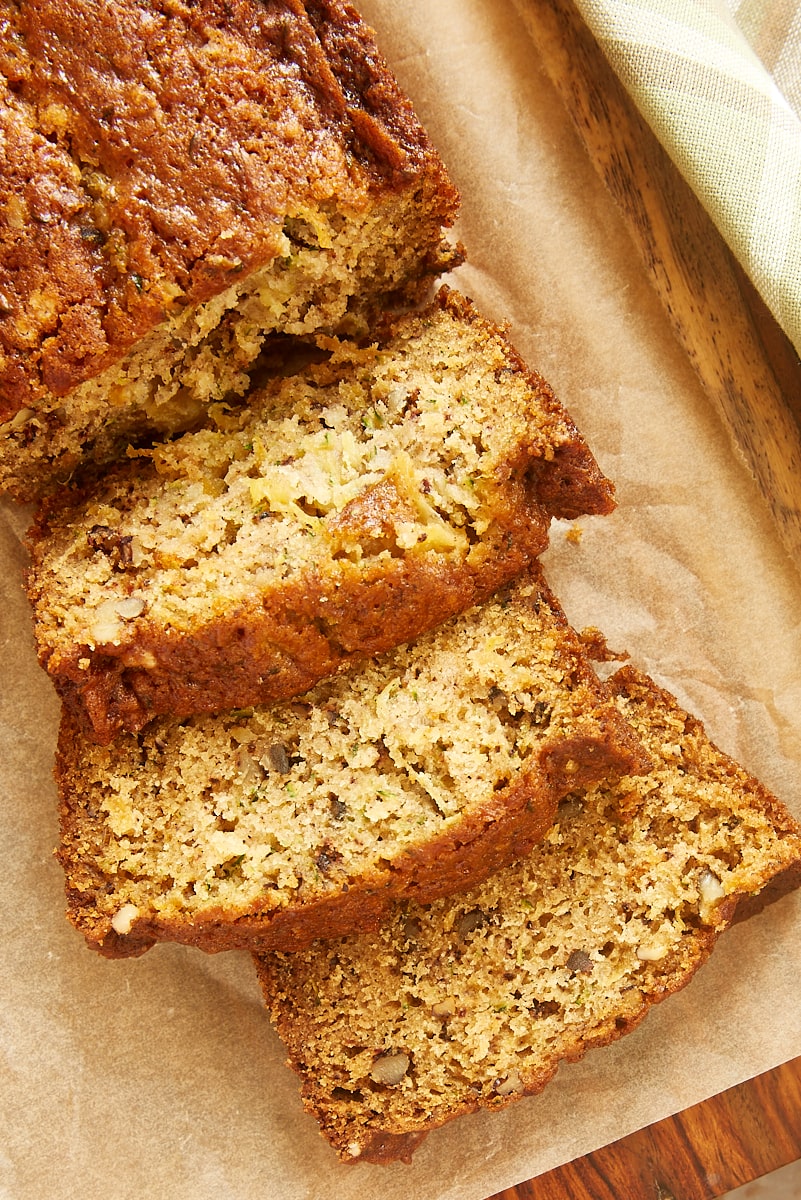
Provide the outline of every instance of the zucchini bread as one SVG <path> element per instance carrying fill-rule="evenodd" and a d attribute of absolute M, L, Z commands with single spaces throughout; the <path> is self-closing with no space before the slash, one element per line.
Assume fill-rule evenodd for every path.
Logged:
<path fill-rule="evenodd" d="M 138 735 L 123 735 L 109 748 L 88 740 L 65 712 L 57 754 L 61 831 L 60 860 L 66 873 L 69 917 L 91 946 L 110 958 L 141 954 L 157 940 L 181 941 L 211 951 L 237 947 L 298 949 L 316 938 L 375 926 L 394 897 L 413 896 L 425 901 L 468 886 L 524 853 L 551 826 L 560 798 L 578 783 L 647 767 L 645 754 L 586 659 L 580 643 L 537 571 L 502 594 L 364 667 L 318 685 L 300 701 L 213 717 L 159 718 Z"/>
<path fill-rule="evenodd" d="M 0 188 L 0 490 L 23 499 L 64 478 L 88 455 L 107 459 L 148 433 L 186 428 L 201 419 L 208 403 L 245 392 L 250 370 L 269 332 L 360 329 L 371 306 L 420 299 L 429 278 L 461 258 L 445 236 L 457 213 L 458 197 L 441 162 L 356 11 L 341 0 L 88 0 L 36 0 L 3 5 L 0 14 L 0 140 L 4 148 Z"/>
<path fill-rule="evenodd" d="M 300 1079 L 305 1104 L 343 1160 L 385 1162 L 409 1157 L 428 1130 L 478 1108 L 497 1109 L 545 1087 L 562 1061 L 574 1061 L 636 1027 L 651 1006 L 685 985 L 705 960 L 733 915 L 738 897 L 758 890 L 782 869 L 801 861 L 801 831 L 781 803 L 710 743 L 700 723 L 680 709 L 673 698 L 629 667 L 611 679 L 621 712 L 639 734 L 655 765 L 650 773 L 611 785 L 602 783 L 564 801 L 556 825 L 526 861 L 510 867 L 470 892 L 426 906 L 402 905 L 378 932 L 315 946 L 297 955 L 258 955 L 256 961 L 267 1004 Z"/>
<path fill-rule="evenodd" d="M 107 470 L 89 487 L 68 489 L 44 502 L 29 536 L 32 562 L 28 578 L 40 658 L 67 703 L 91 726 L 98 741 L 108 741 L 121 729 L 136 731 L 156 714 L 188 715 L 276 701 L 299 694 L 355 656 L 385 651 L 484 599 L 518 574 L 546 547 L 549 518 L 610 511 L 614 493 L 570 418 L 541 377 L 526 369 L 500 330 L 483 320 L 465 298 L 445 289 L 427 309 L 388 321 L 380 337 L 367 345 L 325 338 L 322 357 L 288 378 L 274 378 L 250 396 L 247 408 L 217 410 L 217 425 L 158 444 Z"/>

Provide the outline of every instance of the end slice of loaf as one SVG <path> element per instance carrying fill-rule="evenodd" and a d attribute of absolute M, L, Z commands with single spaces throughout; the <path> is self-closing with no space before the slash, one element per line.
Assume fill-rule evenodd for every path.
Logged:
<path fill-rule="evenodd" d="M 327 359 L 255 392 L 246 411 L 218 413 L 222 428 L 185 434 L 103 474 L 88 491 L 67 492 L 44 505 L 29 536 L 32 560 L 28 581 L 40 658 L 66 699 L 106 742 L 120 729 L 137 730 L 156 714 L 187 715 L 273 701 L 299 694 L 355 657 L 387 650 L 478 602 L 524 570 L 546 545 L 549 517 L 610 511 L 613 492 L 572 421 L 542 378 L 526 369 L 500 330 L 483 319 L 466 299 L 446 289 L 427 310 L 392 321 L 373 345 L 327 340 Z"/>
<path fill-rule="evenodd" d="M 24 500 L 67 479 L 86 456 L 110 460 L 134 438 L 190 427 L 210 403 L 246 391 L 251 367 L 270 331 L 361 329 L 370 310 L 393 300 L 419 301 L 430 279 L 462 256 L 444 237 L 458 209 L 458 196 L 436 152 L 378 50 L 373 33 L 342 0 L 233 0 L 172 0 L 166 7 L 143 0 L 41 0 L 36 4 L 5 4 L 0 15 L 0 137 L 4 150 L 0 187 L 0 489 Z"/>
<path fill-rule="evenodd" d="M 213 951 L 238 947 L 295 949 L 314 939 L 374 926 L 395 897 L 414 896 L 426 901 L 470 885 L 525 852 L 551 825 L 560 798 L 578 782 L 644 767 L 648 760 L 583 655 L 582 647 L 538 573 L 532 578 L 358 671 L 327 681 L 295 703 L 184 721 L 158 719 L 137 736 L 123 736 L 111 747 L 97 747 L 65 716 L 57 756 L 62 836 L 59 856 L 66 874 L 69 917 L 91 945 L 109 957 L 140 954 L 156 940 L 175 940 Z"/>
<path fill-rule="evenodd" d="M 565 801 L 555 826 L 527 860 L 500 873 L 476 889 L 426 907 L 405 904 L 377 933 L 314 947 L 298 955 L 257 956 L 256 962 L 269 1010 L 302 1082 L 303 1100 L 342 1159 L 385 1162 L 408 1157 L 428 1130 L 478 1108 L 497 1109 L 546 1086 L 562 1061 L 574 1061 L 637 1026 L 651 1006 L 685 985 L 705 960 L 733 914 L 738 896 L 756 891 L 781 870 L 801 860 L 801 836 L 796 822 L 772 795 L 709 742 L 700 723 L 679 708 L 672 697 L 628 667 L 611 680 L 621 712 L 637 731 L 654 762 L 651 773 L 610 786 L 603 783 Z"/>

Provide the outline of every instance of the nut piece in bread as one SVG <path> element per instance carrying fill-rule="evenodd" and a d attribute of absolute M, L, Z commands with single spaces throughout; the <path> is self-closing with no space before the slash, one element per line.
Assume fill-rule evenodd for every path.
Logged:
<path fill-rule="evenodd" d="M 632 1030 L 655 1004 L 685 985 L 708 957 L 741 896 L 757 891 L 784 869 L 801 862 L 801 831 L 786 809 L 740 767 L 711 744 L 699 722 L 680 709 L 672 697 L 629 667 L 611 679 L 621 714 L 632 724 L 653 760 L 652 772 L 611 785 L 603 782 L 565 801 L 553 829 L 528 857 L 471 891 L 427 906 L 404 904 L 376 933 L 313 947 L 298 955 L 260 955 L 257 963 L 268 1006 L 302 1082 L 303 1100 L 342 1159 L 382 1162 L 408 1157 L 430 1129 L 478 1108 L 497 1109 L 545 1087 L 562 1062 L 570 1062 Z"/>
<path fill-rule="evenodd" d="M 110 957 L 140 954 L 158 940 L 176 940 L 212 951 L 238 947 L 298 949 L 313 940 L 376 925 L 394 897 L 411 896 L 424 900 L 465 888 L 522 854 L 550 828 L 560 797 L 579 783 L 645 767 L 647 759 L 589 662 L 537 569 L 530 578 L 406 646 L 326 682 L 293 703 L 190 720 L 157 719 L 138 735 L 122 735 L 111 747 L 99 747 L 80 733 L 66 714 L 57 751 L 62 837 L 59 856 L 66 874 L 69 916 L 91 946 Z"/>
<path fill-rule="evenodd" d="M 157 714 L 190 715 L 296 696 L 353 658 L 387 650 L 478 602 L 518 574 L 545 548 L 550 517 L 609 512 L 613 492 L 574 424 L 543 379 L 523 366 L 505 336 L 456 293 L 444 291 L 428 309 L 389 322 L 379 338 L 366 345 L 327 339 L 327 359 L 253 393 L 247 410 L 218 411 L 219 427 L 185 434 L 105 472 L 89 488 L 68 490 L 44 504 L 29 537 L 32 563 L 28 578 L 40 658 L 65 700 L 104 742 L 121 730 L 135 731 Z"/>

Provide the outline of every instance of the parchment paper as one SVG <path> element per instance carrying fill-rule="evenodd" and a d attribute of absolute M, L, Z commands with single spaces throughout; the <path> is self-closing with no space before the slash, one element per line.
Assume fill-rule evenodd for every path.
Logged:
<path fill-rule="evenodd" d="M 301 1109 L 296 1082 L 265 1016 L 247 954 L 215 956 L 173 946 L 160 946 L 138 961 L 108 963 L 89 951 L 64 920 L 63 883 L 52 853 L 56 840 L 56 797 L 50 774 L 58 709 L 50 684 L 36 665 L 20 577 L 26 513 L 5 507 L 0 518 L 0 672 L 0 900 L 3 924 L 0 939 L 0 1196 L 5 1200 L 168 1197 L 172 1200 L 359 1200 L 363 1197 L 479 1200 L 801 1054 L 799 895 L 789 896 L 724 936 L 711 960 L 687 989 L 654 1011 L 636 1033 L 562 1071 L 544 1093 L 496 1114 L 470 1116 L 429 1136 L 410 1167 L 342 1166 Z M 463 191 L 462 236 L 471 258 L 453 281 L 495 319 L 508 320 L 518 349 L 553 382 L 618 488 L 619 509 L 612 517 L 584 520 L 578 543 L 557 525 L 545 559 L 548 575 L 575 626 L 596 625 L 706 722 L 714 739 L 767 783 L 801 817 L 801 582 L 782 550 L 761 500 L 676 345 L 618 219 L 542 73 L 510 1 L 499 0 L 364 0 L 362 7 Z"/>

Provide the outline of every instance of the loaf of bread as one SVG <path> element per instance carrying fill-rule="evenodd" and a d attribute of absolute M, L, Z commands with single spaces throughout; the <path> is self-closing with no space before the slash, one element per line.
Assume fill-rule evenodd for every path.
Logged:
<path fill-rule="evenodd" d="M 247 409 L 219 411 L 219 428 L 189 432 L 104 472 L 90 488 L 67 490 L 44 504 L 29 537 L 32 559 L 28 582 L 41 661 L 66 700 L 105 742 L 121 728 L 135 732 L 156 714 L 187 715 L 271 702 L 301 693 L 354 657 L 387 650 L 478 602 L 524 570 L 546 545 L 549 517 L 609 512 L 613 491 L 574 425 L 543 379 L 525 368 L 501 331 L 484 320 L 463 297 L 445 289 L 428 309 L 389 322 L 380 338 L 364 346 L 326 338 L 324 358 L 290 377 L 274 379 L 250 397 Z"/>
<path fill-rule="evenodd" d="M 138 735 L 123 735 L 109 748 L 92 743 L 65 714 L 57 753 L 62 837 L 59 857 L 66 873 L 69 917 L 91 945 L 109 957 L 139 955 L 157 940 L 175 940 L 213 950 L 240 947 L 296 949 L 316 938 L 375 926 L 394 897 L 415 896 L 425 901 L 470 885 L 525 852 L 552 824 L 560 798 L 577 783 L 646 767 L 643 751 L 585 658 L 582 646 L 537 572 L 498 597 L 453 619 L 417 642 L 324 683 L 297 702 L 191 720 L 157 719 Z"/>
<path fill-rule="evenodd" d="M 143 0 L 40 0 L 35 4 L 5 4 L 0 13 L 0 364 L 0 489 L 22 499 L 67 478 L 84 457 L 111 458 L 135 438 L 191 426 L 210 403 L 246 391 L 250 369 L 271 331 L 359 330 L 371 305 L 419 298 L 428 278 L 460 258 L 445 238 L 459 200 L 442 164 L 355 10 L 342 0 L 172 0 L 162 5 Z"/>
<path fill-rule="evenodd" d="M 343 1160 L 385 1162 L 408 1157 L 428 1130 L 478 1108 L 497 1109 L 546 1086 L 562 1061 L 572 1061 L 632 1030 L 654 1004 L 688 983 L 733 915 L 738 896 L 758 890 L 782 869 L 801 860 L 801 831 L 780 803 L 709 742 L 700 723 L 682 711 L 671 697 L 628 667 L 612 678 L 621 711 L 639 733 L 655 764 L 649 775 L 597 786 L 565 800 L 554 828 L 527 860 L 496 875 L 472 891 L 427 906 L 401 905 L 378 933 L 317 945 L 300 954 L 256 956 L 268 1007 L 301 1080 L 304 1103 Z"/>

